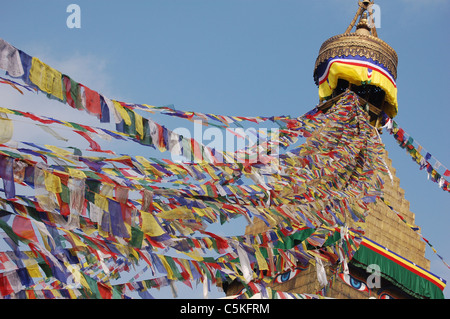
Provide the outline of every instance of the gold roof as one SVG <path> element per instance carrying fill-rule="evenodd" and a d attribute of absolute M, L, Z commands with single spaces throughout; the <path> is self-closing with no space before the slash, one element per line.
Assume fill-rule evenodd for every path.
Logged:
<path fill-rule="evenodd" d="M 361 56 L 375 61 L 380 63 L 388 69 L 395 81 L 397 79 L 397 73 L 398 57 L 396 51 L 385 42 L 378 37 L 375 25 L 368 20 L 367 13 L 369 11 L 369 20 L 372 15 L 371 4 L 373 4 L 373 1 L 358 1 L 359 7 L 354 18 L 347 29 L 345 33 L 331 37 L 323 43 L 319 51 L 319 54 L 316 60 L 314 71 L 315 79 L 316 75 L 317 67 L 323 62 L 331 58 L 339 56 Z M 356 27 L 356 32 L 350 33 L 355 24 L 359 16 L 360 20 Z"/>

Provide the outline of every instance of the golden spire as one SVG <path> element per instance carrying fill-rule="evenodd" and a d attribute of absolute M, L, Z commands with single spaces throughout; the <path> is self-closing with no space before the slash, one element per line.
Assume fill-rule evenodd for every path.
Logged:
<path fill-rule="evenodd" d="M 335 94 L 342 81 L 348 82 L 347 88 L 352 85 L 371 89 L 375 88 L 384 95 L 376 97 L 377 103 L 372 103 L 385 112 L 391 118 L 397 114 L 397 92 L 396 85 L 398 57 L 394 49 L 378 37 L 376 28 L 373 22 L 373 1 L 358 1 L 358 9 L 353 19 L 344 33 L 330 38 L 323 43 L 319 51 L 314 70 L 314 79 L 319 88 L 320 99 L 325 100 Z M 356 25 L 356 31 L 351 31 Z M 367 95 L 362 97 L 367 99 Z"/>
<path fill-rule="evenodd" d="M 370 18 L 373 22 L 373 7 L 374 1 L 364 0 L 366 1 L 358 1 L 358 6 L 359 6 L 354 18 L 353 19 L 350 24 L 345 33 L 350 33 L 356 22 L 359 16 L 361 18 L 360 23 L 364 14 L 365 18 L 366 22 L 367 22 L 367 12 L 369 12 Z M 368 23 L 367 23 L 367 27 L 373 36 L 377 37 L 377 33 L 376 28 L 374 23 L 372 22 L 371 25 L 370 27 Z"/>

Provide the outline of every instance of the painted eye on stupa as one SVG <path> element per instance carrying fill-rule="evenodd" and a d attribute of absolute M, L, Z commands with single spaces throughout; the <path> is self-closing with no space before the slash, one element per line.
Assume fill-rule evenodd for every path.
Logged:
<path fill-rule="evenodd" d="M 297 268 L 296 269 L 285 272 L 276 276 L 274 280 L 275 283 L 283 283 L 288 281 L 292 279 L 298 275 L 302 270 Z"/>
<path fill-rule="evenodd" d="M 369 292 L 369 290 L 367 286 L 363 281 L 359 280 L 354 277 L 353 276 L 342 273 L 340 273 L 339 276 L 346 284 L 355 289 L 362 292 Z"/>
<path fill-rule="evenodd" d="M 385 293 L 381 293 L 379 296 L 379 299 L 397 299 L 395 298 L 389 294 L 384 292 Z"/>

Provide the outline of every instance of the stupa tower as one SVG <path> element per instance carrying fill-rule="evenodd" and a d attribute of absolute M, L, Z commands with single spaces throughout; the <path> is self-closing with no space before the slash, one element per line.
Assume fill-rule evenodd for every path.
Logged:
<path fill-rule="evenodd" d="M 359 250 L 349 264 L 349 272 L 336 274 L 336 279 L 326 293 L 326 297 L 346 299 L 353 298 L 442 298 L 442 289 L 445 282 L 430 272 L 430 262 L 425 257 L 425 244 L 411 225 L 415 225 L 415 217 L 410 208 L 390 160 L 386 151 L 383 157 L 390 174 L 384 177 L 384 194 L 382 199 L 370 204 L 364 227 L 364 240 Z M 317 108 L 325 112 L 346 92 L 350 91 L 356 94 L 363 109 L 370 115 L 370 124 L 379 129 L 387 118 L 394 118 L 398 113 L 397 90 L 396 86 L 398 57 L 396 51 L 379 37 L 372 16 L 373 1 L 359 1 L 355 16 L 344 33 L 331 37 L 321 45 L 314 69 L 314 79 L 319 89 L 320 104 Z M 274 282 L 272 286 L 274 290 L 304 294 L 315 294 L 323 288 L 319 283 L 315 267 L 310 267 L 293 276 L 291 271 Z M 247 234 L 255 234 L 263 232 L 267 225 L 256 219 L 255 223 L 247 228 Z M 379 280 L 375 283 L 372 269 L 371 265 L 379 271 Z M 326 269 L 327 276 L 333 276 L 331 269 Z"/>

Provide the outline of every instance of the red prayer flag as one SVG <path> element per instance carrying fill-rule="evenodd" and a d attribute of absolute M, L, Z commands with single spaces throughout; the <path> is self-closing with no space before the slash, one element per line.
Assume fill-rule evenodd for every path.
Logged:
<path fill-rule="evenodd" d="M 10 294 L 14 292 L 14 291 L 11 286 L 7 277 L 7 276 L 2 273 L 1 275 L 0 273 L 0 294 L 1 296 L 5 296 Z"/>
<path fill-rule="evenodd" d="M 97 282 L 97 287 L 100 294 L 102 298 L 103 299 L 112 299 L 112 288 L 100 282 Z"/>
<path fill-rule="evenodd" d="M 86 105 L 86 109 L 89 113 L 94 115 L 98 117 L 100 117 L 101 113 L 101 103 L 100 96 L 97 92 L 92 90 L 85 86 L 80 84 L 84 89 L 84 92 L 86 100 L 85 101 Z"/>
<path fill-rule="evenodd" d="M 28 240 L 32 241 L 37 242 L 38 240 L 36 236 L 30 220 L 24 217 L 20 216 L 15 216 L 12 226 L 13 231 L 19 236 Z"/>
<path fill-rule="evenodd" d="M 71 95 L 71 83 L 70 78 L 64 75 L 63 76 L 63 80 L 64 88 L 66 95 L 66 100 L 69 105 L 74 108 L 76 108 L 76 105 L 74 100 Z"/>
<path fill-rule="evenodd" d="M 92 139 L 86 132 L 75 130 L 76 131 L 73 131 L 77 133 L 86 139 L 89 143 L 92 150 L 94 151 L 107 153 L 112 154 L 114 154 L 115 153 L 109 150 L 102 150 L 99 144 Z"/>

